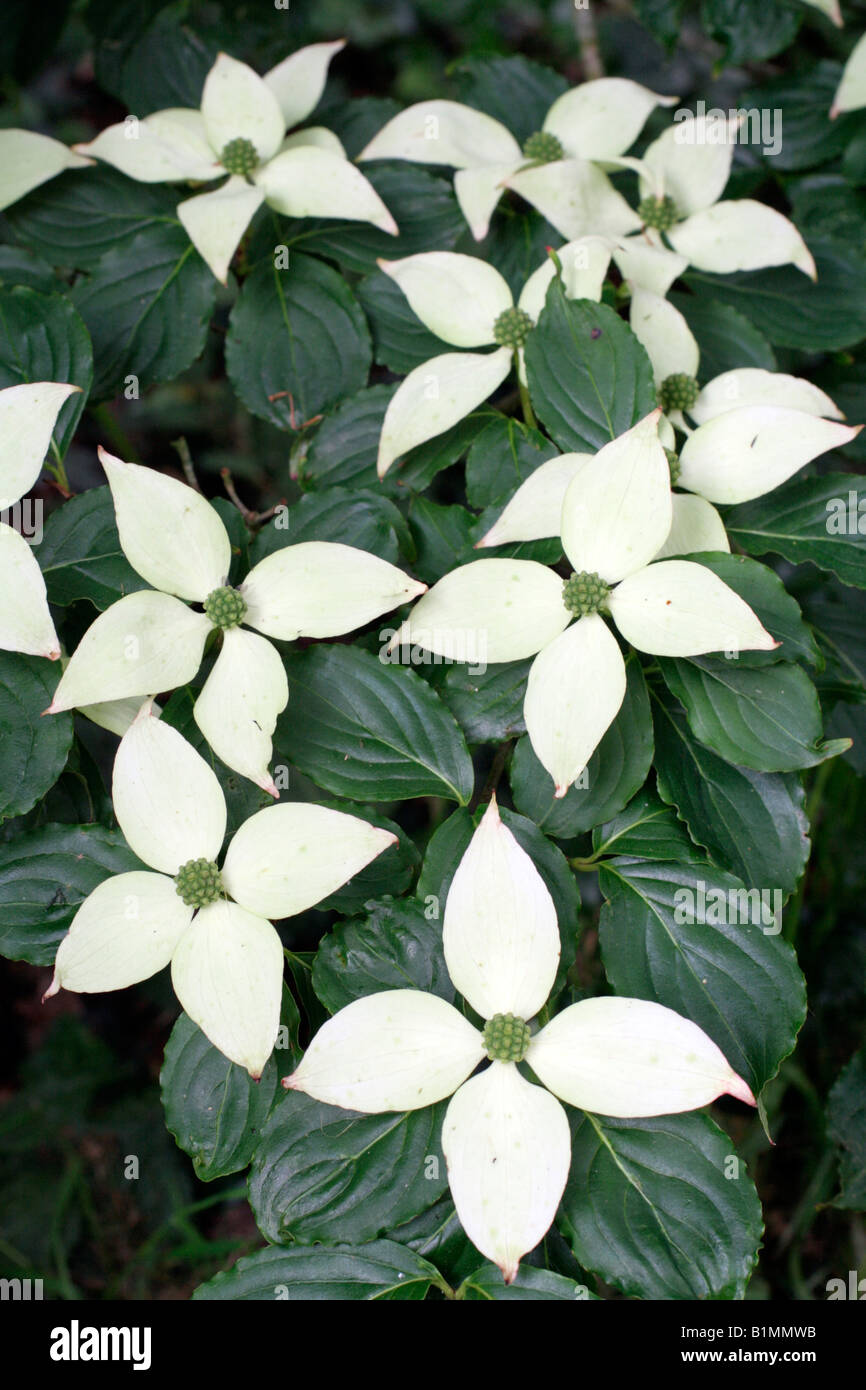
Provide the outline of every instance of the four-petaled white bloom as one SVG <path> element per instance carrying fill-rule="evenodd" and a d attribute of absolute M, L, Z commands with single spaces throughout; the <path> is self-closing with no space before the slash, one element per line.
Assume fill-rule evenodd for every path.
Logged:
<path fill-rule="evenodd" d="M 0 511 L 11 507 L 32 488 L 38 478 L 48 451 L 59 412 L 67 399 L 81 388 L 71 384 L 48 382 L 16 384 L 0 391 Z M 3 598 L 0 613 L 0 648 L 57 660 L 60 656 L 60 645 L 48 607 L 43 576 L 29 544 L 12 526 L 0 521 L 0 592 Z"/>
<path fill-rule="evenodd" d="M 563 797 L 584 767 L 622 704 L 626 687 L 625 665 L 618 643 L 600 614 L 607 611 L 624 638 L 641 652 L 680 658 L 722 650 L 771 649 L 779 645 L 763 627 L 751 608 L 709 569 L 697 563 L 672 558 L 652 563 L 670 535 L 673 515 L 668 461 L 657 435 L 658 409 L 596 454 L 582 459 L 574 470 L 562 502 L 559 533 L 574 574 L 564 583 L 552 569 L 530 560 L 487 559 L 461 566 L 447 574 L 417 603 L 390 645 L 414 644 L 445 657 L 468 662 L 507 662 L 535 655 L 528 679 L 523 713 L 534 751 L 555 782 L 555 796 Z M 513 538 L 520 529 L 519 512 L 510 530 Z M 484 540 L 497 544 L 496 528 Z M 527 531 L 534 535 L 534 521 L 527 517 Z"/>
<path fill-rule="evenodd" d="M 727 273 L 752 270 L 791 263 L 813 279 L 817 278 L 813 258 L 795 225 L 771 207 L 750 199 L 719 201 L 729 178 L 739 120 L 708 114 L 679 121 L 651 143 L 641 159 L 628 162 L 639 171 L 641 201 L 638 209 L 647 240 L 660 246 L 662 232 L 672 248 L 690 264 L 708 272 Z"/>
<path fill-rule="evenodd" d="M 106 161 L 134 179 L 145 182 L 205 182 L 230 175 L 218 189 L 192 197 L 178 205 L 178 215 L 194 245 L 220 282 L 225 282 L 230 261 L 253 215 L 264 202 L 280 213 L 293 217 L 331 217 L 368 222 L 396 236 L 396 223 L 372 186 L 348 159 L 338 138 L 324 127 L 312 127 L 286 136 L 286 131 L 305 119 L 317 105 L 324 87 L 330 60 L 345 44 L 338 42 L 313 44 L 294 53 L 261 78 L 249 66 L 221 53 L 205 80 L 201 109 L 172 108 L 105 128 L 94 140 L 75 149 Z"/>
<path fill-rule="evenodd" d="M 112 787 L 115 814 L 129 846 L 152 871 L 131 871 L 98 884 L 81 905 L 57 952 L 54 977 L 46 998 L 62 988 L 81 993 L 112 991 L 133 985 L 171 964 L 172 982 L 183 1009 L 222 1053 L 257 1078 L 277 1041 L 283 974 L 283 948 L 272 922 L 301 913 L 328 897 L 397 840 L 392 833 L 343 812 L 305 803 L 271 806 L 251 816 L 230 839 L 221 870 L 216 866 L 226 831 L 226 804 L 213 770 L 177 731 L 154 717 L 147 702 L 117 748 Z"/>
<path fill-rule="evenodd" d="M 267 637 L 283 640 L 332 637 L 353 631 L 425 591 L 426 586 L 370 552 L 334 542 L 304 542 L 277 550 L 255 565 L 237 589 L 227 587 L 232 545 L 217 511 L 190 486 L 154 470 L 118 460 L 100 448 L 99 455 L 111 487 L 121 545 L 130 564 L 153 589 L 128 594 L 98 616 L 82 638 L 59 683 L 48 713 L 136 696 L 152 696 L 188 683 L 197 674 L 209 634 L 217 627 L 222 633 L 221 651 L 194 705 L 194 719 L 221 761 L 275 796 L 279 794 L 268 769 L 276 720 L 289 699 L 283 660 Z M 194 612 L 189 602 L 204 604 L 205 612 Z"/>
<path fill-rule="evenodd" d="M 726 1092 L 754 1105 L 749 1085 L 733 1071 L 718 1047 L 698 1026 L 658 1003 L 615 997 L 594 998 L 567 1007 L 533 1035 L 528 1024 L 546 1004 L 557 974 L 560 946 L 554 903 L 533 862 L 502 822 L 492 800 L 455 874 L 446 901 L 443 934 L 445 961 L 455 988 L 487 1023 L 482 1035 L 453 1004 L 424 991 L 400 989 L 361 997 L 338 1012 L 315 1036 L 297 1070 L 282 1083 L 328 1104 L 366 1113 L 415 1110 L 452 1096 L 443 1124 L 442 1140 L 451 1191 L 461 1225 L 479 1250 L 499 1266 L 507 1283 L 515 1279 L 520 1259 L 546 1235 L 562 1195 L 570 1167 L 570 1128 L 560 1100 L 598 1115 L 636 1118 L 694 1110 Z M 516 1063 L 524 1059 L 543 1086 L 525 1081 Z M 471 1076 L 486 1055 L 491 1066 Z"/>
<path fill-rule="evenodd" d="M 497 269 L 479 258 L 451 252 L 428 252 L 393 261 L 379 260 L 379 265 L 401 288 L 415 314 L 438 338 L 461 349 L 498 345 L 492 353 L 458 352 L 441 354 L 413 368 L 398 388 L 387 409 L 380 438 L 377 469 L 382 478 L 398 456 L 450 428 L 490 396 L 506 378 L 516 357 L 521 379 L 523 343 L 543 307 L 546 291 L 556 269 L 549 259 L 528 278 L 516 307 L 508 285 Z M 599 299 L 611 251 L 603 238 L 587 237 L 558 251 L 569 297 Z"/>
<path fill-rule="evenodd" d="M 359 161 L 395 158 L 456 168 L 455 194 L 476 240 L 487 235 L 490 218 L 506 185 L 536 207 L 567 240 L 590 233 L 614 236 L 637 229 L 641 223 L 623 197 L 613 187 L 600 166 L 619 167 L 621 154 L 634 142 L 654 107 L 675 105 L 677 98 L 662 96 L 626 78 L 600 78 L 568 91 L 553 102 L 539 131 L 521 147 L 504 125 L 486 114 L 456 102 L 437 100 L 415 104 L 390 120 L 361 153 Z"/>
<path fill-rule="evenodd" d="M 39 133 L 17 128 L 0 130 L 0 210 L 7 208 L 41 185 L 68 169 L 91 166 L 94 161 L 70 149 L 59 141 Z"/>

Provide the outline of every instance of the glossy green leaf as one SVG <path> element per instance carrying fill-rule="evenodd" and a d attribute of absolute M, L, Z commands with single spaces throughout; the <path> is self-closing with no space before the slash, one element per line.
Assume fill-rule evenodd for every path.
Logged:
<path fill-rule="evenodd" d="M 416 988 L 453 1002 L 455 992 L 447 971 L 442 946 L 442 925 L 435 903 L 426 905 L 414 899 L 368 901 L 364 916 L 339 923 L 322 939 L 313 964 L 312 982 L 318 997 L 332 1014 L 354 1000 L 382 990 Z"/>
<path fill-rule="evenodd" d="M 430 1288 L 443 1282 L 435 1267 L 411 1251 L 391 1241 L 377 1241 L 361 1247 L 341 1245 L 330 1248 L 319 1246 L 313 1248 L 269 1246 L 248 1257 L 241 1258 L 229 1271 L 222 1272 L 193 1292 L 194 1300 L 323 1301 L 417 1301 L 425 1298 Z"/>
<path fill-rule="evenodd" d="M 51 702 L 59 675 L 58 665 L 45 659 L 0 650 L 0 821 L 27 812 L 58 780 L 69 755 L 73 734 L 72 715 L 67 713 L 42 718 L 43 712 Z"/>

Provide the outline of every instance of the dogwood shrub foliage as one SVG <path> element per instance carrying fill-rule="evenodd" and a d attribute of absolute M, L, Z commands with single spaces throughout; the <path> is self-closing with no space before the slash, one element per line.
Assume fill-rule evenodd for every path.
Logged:
<path fill-rule="evenodd" d="M 0 131 L 6 242 L 0 249 L 0 720 L 0 945 L 44 975 L 45 999 L 127 989 L 168 967 L 179 1006 L 160 1077 L 167 1126 L 205 1181 L 249 1169 L 249 1203 L 267 1245 L 199 1289 L 200 1298 L 594 1298 L 606 1287 L 652 1299 L 743 1297 L 763 1238 L 761 1208 L 738 1140 L 767 1121 L 761 1095 L 795 1045 L 808 1002 L 784 916 L 810 851 L 804 784 L 827 759 L 854 756 L 866 694 L 841 632 L 806 620 L 785 582 L 797 564 L 816 566 L 834 603 L 866 584 L 862 515 L 846 461 L 863 457 L 848 396 L 809 366 L 866 336 L 862 270 L 820 225 L 749 191 L 734 162 L 743 113 L 695 112 L 631 79 L 605 76 L 576 85 L 522 57 L 468 61 L 459 93 L 406 105 L 334 95 L 328 76 L 343 40 L 302 45 L 265 70 L 190 39 L 169 80 L 132 87 L 131 111 L 71 147 L 28 128 Z M 264 512 L 240 475 L 222 491 L 183 442 L 144 463 L 125 446 L 122 409 L 182 375 L 197 390 L 224 374 L 248 433 L 279 458 Z M 827 141 L 866 104 L 861 39 L 810 137 Z M 595 929 L 578 893 L 600 906 L 599 963 L 586 969 Z"/>

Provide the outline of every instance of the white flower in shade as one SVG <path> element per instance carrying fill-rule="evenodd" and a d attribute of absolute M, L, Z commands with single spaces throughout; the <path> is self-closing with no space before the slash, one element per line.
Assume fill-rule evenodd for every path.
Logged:
<path fill-rule="evenodd" d="M 41 185 L 68 169 L 91 166 L 94 161 L 74 151 L 55 139 L 28 130 L 12 128 L 0 130 L 0 210 L 7 208 Z"/>
<path fill-rule="evenodd" d="M 172 983 L 183 1009 L 223 1054 L 258 1078 L 274 1046 L 279 1026 L 283 972 L 283 948 L 270 919 L 279 920 L 308 910 L 342 886 L 395 841 L 395 835 L 351 815 L 304 802 L 269 807 L 251 816 L 231 838 L 220 869 L 217 864 L 226 831 L 226 806 L 218 780 L 210 767 L 176 730 L 156 719 L 146 703 L 117 748 L 112 787 L 115 815 L 129 846 L 150 869 L 119 874 L 99 884 L 81 905 L 58 949 L 53 980 L 45 998 L 62 988 L 79 994 L 124 989 L 171 965 Z"/>
<path fill-rule="evenodd" d="M 845 65 L 840 82 L 834 97 L 830 112 L 830 118 L 834 119 L 846 112 L 860 109 L 866 105 L 866 34 L 863 34 L 857 42 Z"/>
<path fill-rule="evenodd" d="M 723 273 L 754 270 L 791 263 L 813 279 L 817 277 L 813 259 L 797 228 L 779 212 L 762 203 L 750 199 L 719 201 L 729 178 L 738 123 L 709 114 L 678 121 L 650 145 L 640 161 L 629 161 L 639 171 L 640 197 L 638 216 L 649 242 L 660 247 L 663 234 L 672 249 L 694 267 L 710 272 Z"/>
<path fill-rule="evenodd" d="M 275 720 L 289 700 L 283 660 L 268 638 L 331 637 L 350 632 L 425 591 L 426 587 L 368 551 L 330 542 L 305 542 L 279 549 L 255 565 L 237 589 L 227 585 L 232 552 L 228 534 L 216 510 L 194 488 L 154 470 L 118 460 L 100 448 L 99 455 L 111 487 L 121 545 L 130 565 L 154 588 L 129 594 L 100 614 L 82 638 L 59 683 L 49 713 L 167 691 L 191 681 L 200 667 L 206 641 L 215 628 L 221 632 L 221 651 L 193 707 L 196 723 L 222 762 L 278 797 L 269 769 Z M 203 604 L 204 612 L 193 611 L 189 602 Z"/>
<path fill-rule="evenodd" d="M 295 52 L 261 78 L 245 64 L 221 53 L 206 78 L 200 110 L 172 108 L 110 126 L 88 144 L 75 146 L 80 152 L 100 158 L 134 179 L 145 182 L 208 182 L 228 174 L 221 187 L 192 197 L 178 205 L 178 215 L 195 247 L 219 280 L 225 282 L 232 257 L 255 212 L 265 202 L 277 212 L 293 217 L 332 217 L 369 222 L 388 233 L 397 235 L 396 223 L 372 186 L 346 157 L 339 139 L 324 127 L 311 127 L 286 136 L 286 131 L 307 118 L 319 101 L 332 57 L 344 46 L 344 41 L 311 45 Z"/>
<path fill-rule="evenodd" d="M 378 475 L 383 478 L 395 460 L 415 446 L 446 431 L 488 398 L 504 381 L 515 362 L 523 380 L 523 345 L 543 306 L 547 288 L 557 270 L 549 259 L 528 278 L 516 306 L 507 282 L 495 268 L 479 258 L 452 252 L 429 252 L 393 261 L 379 260 L 380 268 L 400 286 L 415 314 L 434 335 L 460 349 L 494 346 L 495 351 L 484 353 L 462 351 L 441 354 L 414 368 L 399 386 L 386 411 L 378 450 Z M 572 297 L 599 299 L 610 255 L 607 243 L 599 237 L 586 237 L 557 251 L 567 292 Z"/>
<path fill-rule="evenodd" d="M 723 650 L 772 649 L 777 645 L 750 607 L 711 571 L 698 563 L 671 558 L 652 563 L 670 535 L 673 515 L 668 461 L 657 434 L 658 410 L 575 467 L 562 502 L 559 531 L 565 553 L 575 572 L 564 582 L 553 570 L 533 561 L 496 558 L 477 561 L 451 571 L 418 602 L 392 640 L 391 648 L 410 643 L 445 657 L 473 664 L 507 662 L 535 656 L 528 678 L 523 712 L 534 752 L 554 780 L 556 797 L 562 797 L 580 773 L 621 706 L 627 682 L 621 649 L 601 614 L 609 614 L 624 639 L 644 653 L 682 657 Z M 499 543 L 495 527 L 484 542 Z M 534 521 L 527 516 L 526 532 L 534 531 Z"/>
<path fill-rule="evenodd" d="M 38 382 L 14 385 L 0 391 L 0 512 L 10 508 L 33 487 L 38 478 L 50 446 L 57 418 L 64 402 L 81 388 L 67 383 Z M 56 661 L 60 656 L 60 643 L 49 612 L 43 576 L 29 544 L 12 526 L 0 521 L 0 590 L 3 596 L 0 612 L 0 649 L 44 657 Z"/>
<path fill-rule="evenodd" d="M 626 78 L 599 78 L 570 90 L 555 100 L 543 121 L 542 130 L 531 135 L 522 148 L 507 128 L 492 117 L 460 103 L 440 100 L 417 103 L 390 120 L 361 153 L 358 160 L 401 159 L 456 168 L 455 194 L 476 240 L 487 235 L 490 218 L 506 185 L 531 203 L 569 240 L 588 233 L 615 235 L 637 229 L 641 223 L 625 200 L 612 186 L 599 165 L 619 166 L 622 153 L 634 142 L 654 107 L 675 105 L 677 98 L 661 96 Z"/>
<path fill-rule="evenodd" d="M 482 1033 L 455 1007 L 432 993 L 403 989 L 368 995 L 344 1007 L 318 1031 L 297 1070 L 282 1083 L 326 1103 L 365 1113 L 416 1110 L 452 1096 L 443 1123 L 442 1140 L 451 1191 L 459 1219 L 472 1243 L 513 1282 L 521 1258 L 538 1244 L 552 1223 L 568 1176 L 571 1155 L 568 1119 L 559 1101 L 602 1115 L 637 1118 L 686 1111 L 703 1106 L 725 1092 L 754 1105 L 753 1094 L 709 1037 L 693 1023 L 660 1004 L 629 998 L 594 998 L 567 1007 L 536 1033 L 528 1026 L 548 1000 L 557 972 L 561 946 L 553 901 L 535 865 L 502 822 L 492 800 L 454 874 L 444 913 L 443 942 L 446 963 L 453 985 L 485 1022 Z M 524 1059 L 543 1086 L 531 1085 L 517 1068 Z M 471 1075 L 486 1056 L 491 1065 L 475 1076 Z"/>

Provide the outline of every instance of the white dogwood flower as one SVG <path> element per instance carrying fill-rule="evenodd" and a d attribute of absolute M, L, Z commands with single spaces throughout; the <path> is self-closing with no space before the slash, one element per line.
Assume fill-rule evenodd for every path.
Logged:
<path fill-rule="evenodd" d="M 434 335 L 460 349 L 494 346 L 495 351 L 484 353 L 461 351 L 437 355 L 412 370 L 401 383 L 387 408 L 380 438 L 377 467 L 381 479 L 401 454 L 450 428 L 490 396 L 505 379 L 515 362 L 523 380 L 523 345 L 542 308 L 549 283 L 557 271 L 550 258 L 529 277 L 515 306 L 510 288 L 498 270 L 479 258 L 452 252 L 428 252 L 393 261 L 379 260 L 379 265 L 401 288 L 415 314 Z M 557 251 L 569 296 L 599 299 L 610 256 L 609 246 L 601 237 L 586 237 Z"/>
<path fill-rule="evenodd" d="M 332 56 L 344 46 L 344 41 L 310 45 L 295 52 L 261 78 L 247 65 L 221 53 L 206 77 L 200 110 L 170 107 L 139 120 L 133 117 L 104 129 L 93 141 L 75 147 L 79 152 L 100 158 L 134 179 L 145 182 L 208 182 L 228 174 L 220 187 L 180 202 L 177 213 L 194 245 L 219 281 L 226 282 L 229 264 L 246 229 L 259 207 L 265 202 L 277 212 L 293 217 L 332 217 L 369 222 L 391 235 L 398 232 L 394 219 L 369 182 L 347 158 L 338 137 L 321 126 L 285 133 L 306 118 L 319 102 Z"/>
<path fill-rule="evenodd" d="M 745 602 L 704 565 L 674 558 L 653 562 L 671 533 L 673 515 L 668 461 L 658 438 L 658 410 L 575 468 L 562 501 L 559 531 L 566 556 L 575 571 L 565 583 L 552 569 L 531 560 L 486 559 L 458 567 L 441 579 L 415 606 L 390 643 L 392 648 L 406 643 L 470 664 L 507 662 L 536 656 L 529 673 L 524 705 L 525 723 L 536 755 L 554 780 L 556 797 L 562 797 L 584 767 L 621 706 L 626 687 L 625 664 L 617 642 L 601 614 L 609 614 L 624 639 L 643 653 L 682 657 L 723 650 L 772 649 L 778 645 Z"/>
<path fill-rule="evenodd" d="M 860 109 L 866 105 L 866 34 L 863 33 L 850 54 L 846 63 L 830 109 L 830 119 L 836 119 L 840 114 Z"/>
<path fill-rule="evenodd" d="M 12 507 L 35 485 L 50 447 L 57 418 L 66 400 L 81 389 L 69 383 L 38 382 L 17 384 L 0 390 L 0 512 Z M 0 613 L 0 649 L 45 657 L 51 660 L 59 660 L 61 648 L 48 607 L 45 582 L 30 545 L 14 527 L 0 521 L 0 591 L 3 597 Z"/>
<path fill-rule="evenodd" d="M 61 142 L 39 133 L 17 128 L 0 130 L 0 211 L 15 203 L 39 186 L 69 169 L 91 166 L 94 161 L 69 148 Z"/>
<path fill-rule="evenodd" d="M 640 160 L 628 162 L 639 171 L 641 198 L 637 213 L 647 240 L 659 247 L 663 233 L 672 248 L 690 264 L 708 272 L 725 273 L 754 270 L 791 263 L 813 279 L 817 278 L 813 258 L 797 228 L 786 217 L 763 203 L 748 199 L 719 201 L 730 176 L 734 144 L 739 121 L 708 114 L 678 121 L 652 142 Z"/>
<path fill-rule="evenodd" d="M 694 1110 L 726 1092 L 754 1105 L 752 1091 L 702 1029 L 665 1006 L 639 999 L 604 997 L 571 1004 L 535 1033 L 529 1025 L 548 1000 L 558 970 L 560 942 L 554 903 L 534 863 L 502 822 L 494 799 L 482 818 L 452 880 L 444 913 L 443 944 L 446 963 L 453 985 L 485 1022 L 481 1032 L 455 1007 L 438 996 L 413 989 L 392 990 L 361 997 L 338 1012 L 317 1032 L 297 1070 L 282 1083 L 322 1102 L 365 1113 L 419 1109 L 452 1096 L 443 1122 L 442 1141 L 451 1192 L 461 1224 L 476 1247 L 499 1266 L 507 1283 L 515 1279 L 520 1259 L 543 1238 L 555 1215 L 568 1176 L 571 1155 L 569 1125 L 560 1101 L 602 1115 L 636 1118 Z M 543 1086 L 528 1082 L 517 1068 L 524 1059 Z M 472 1076 L 486 1056 L 491 1065 Z"/>
<path fill-rule="evenodd" d="M 654 107 L 675 105 L 677 98 L 661 96 L 627 78 L 599 78 L 572 89 L 554 100 L 540 130 L 529 137 L 522 149 L 507 127 L 488 115 L 454 101 L 436 100 L 415 104 L 390 120 L 359 155 L 359 161 L 401 159 L 456 168 L 454 191 L 476 241 L 485 238 L 493 212 L 506 186 L 530 202 L 569 240 L 588 233 L 613 235 L 637 229 L 641 224 L 623 197 L 615 190 L 599 166 L 620 164 L 619 156 L 634 142 Z"/>
<path fill-rule="evenodd" d="M 337 637 L 362 626 L 425 591 L 426 587 L 368 551 L 332 542 L 304 542 L 279 549 L 256 564 L 237 589 L 227 585 L 232 553 L 228 533 L 216 510 L 193 488 L 158 471 L 119 460 L 100 448 L 99 453 L 112 492 L 121 546 L 132 567 L 153 588 L 126 595 L 98 616 L 82 638 L 59 683 L 48 713 L 136 696 L 150 696 L 188 683 L 198 673 L 207 639 L 215 629 L 221 633 L 221 651 L 194 705 L 194 720 L 221 761 L 275 796 L 279 795 L 268 768 L 276 719 L 289 699 L 283 660 L 267 637 L 288 641 L 301 637 Z M 204 612 L 193 611 L 189 602 L 203 604 Z"/>
<path fill-rule="evenodd" d="M 220 869 L 217 864 L 226 831 L 226 805 L 218 780 L 207 763 L 178 732 L 153 715 L 148 701 L 122 739 L 115 757 L 112 792 L 116 817 L 129 846 L 150 869 L 119 874 L 101 882 L 82 903 L 58 949 L 53 980 L 45 998 L 63 989 L 82 994 L 122 989 L 150 977 L 170 963 L 174 990 L 184 1010 L 223 1054 L 257 1079 L 273 1049 L 279 1026 L 283 973 L 283 948 L 272 922 L 304 912 L 338 889 L 397 840 L 394 835 L 349 814 L 307 803 L 273 805 L 251 816 L 231 838 Z"/>

